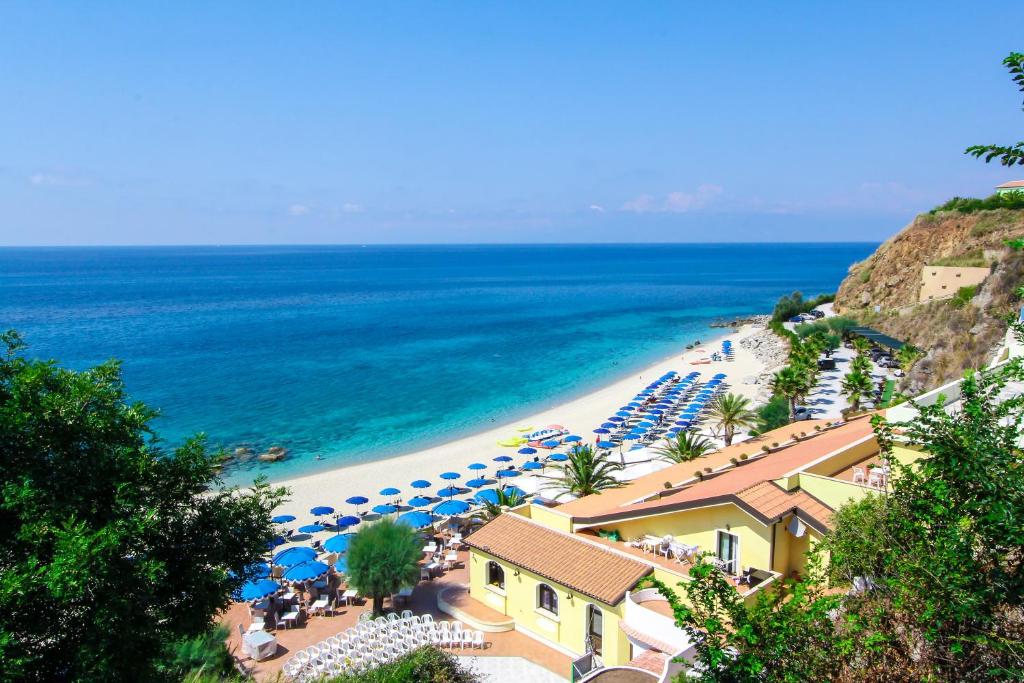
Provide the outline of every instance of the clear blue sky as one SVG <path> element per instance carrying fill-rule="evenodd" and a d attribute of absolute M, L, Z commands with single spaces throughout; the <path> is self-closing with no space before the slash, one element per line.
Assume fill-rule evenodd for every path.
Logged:
<path fill-rule="evenodd" d="M 829 240 L 883 240 L 917 213 L 955 195 L 985 195 L 999 182 L 1024 175 L 966 158 L 961 152 L 968 144 L 1024 140 L 1022 101 L 999 62 L 1011 49 L 1024 50 L 1024 3 L 903 2 L 643 3 L 405 3 L 369 2 L 103 3 L 34 1 L 3 4 L 0 17 L 0 244 L 81 244 Z"/>

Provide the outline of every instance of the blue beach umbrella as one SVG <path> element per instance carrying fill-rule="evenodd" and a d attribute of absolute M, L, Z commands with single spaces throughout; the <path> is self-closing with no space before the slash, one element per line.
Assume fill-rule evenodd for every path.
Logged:
<path fill-rule="evenodd" d="M 601 428 L 612 429 L 618 427 L 617 423 L 611 422 L 607 422 L 600 424 Z"/>
<path fill-rule="evenodd" d="M 428 481 L 422 479 L 411 482 L 410 486 L 416 489 L 429 488 L 432 484 Z"/>
<path fill-rule="evenodd" d="M 272 558 L 272 565 L 279 566 L 289 567 L 311 560 L 316 557 L 316 551 L 309 547 L 297 546 L 282 551 L 276 554 Z"/>
<path fill-rule="evenodd" d="M 623 439 L 632 441 L 637 440 L 641 438 L 640 434 L 631 433 L 624 435 Z"/>
<path fill-rule="evenodd" d="M 466 482 L 466 485 L 472 488 L 479 488 L 487 485 L 491 482 L 484 478 L 474 478 Z"/>
<path fill-rule="evenodd" d="M 438 491 L 438 496 L 450 498 L 460 493 L 462 490 L 454 486 L 450 486 L 445 488 Z"/>
<path fill-rule="evenodd" d="M 433 512 L 438 515 L 447 516 L 455 515 L 464 513 L 469 510 L 469 506 L 466 502 L 459 500 L 448 500 L 437 505 L 433 508 Z"/>
<path fill-rule="evenodd" d="M 624 418 L 618 416 L 608 417 L 608 421 L 612 423 L 620 423 L 625 421 Z"/>
<path fill-rule="evenodd" d="M 440 478 L 447 480 L 453 480 L 461 478 L 461 474 L 454 472 L 446 472 L 439 474 Z"/>
<path fill-rule="evenodd" d="M 563 462 L 569 459 L 567 455 L 562 453 L 553 453 L 548 456 L 549 460 L 557 462 Z"/>
<path fill-rule="evenodd" d="M 620 406 L 619 410 L 622 411 L 631 411 L 637 406 L 630 404 L 628 404 L 624 406 Z"/>
<path fill-rule="evenodd" d="M 310 514 L 317 516 L 330 515 L 335 512 L 334 508 L 329 506 L 318 506 L 310 509 Z"/>
<path fill-rule="evenodd" d="M 544 465 L 542 463 L 535 461 L 526 462 L 522 467 L 523 470 L 530 471 L 543 469 Z"/>
<path fill-rule="evenodd" d="M 397 519 L 397 523 L 402 523 L 417 529 L 429 526 L 433 523 L 433 518 L 431 514 L 423 511 L 411 511 L 401 514 Z"/>
<path fill-rule="evenodd" d="M 511 469 L 506 470 L 501 470 L 496 473 L 496 477 L 501 478 L 507 478 L 519 476 L 522 474 L 519 470 Z"/>
<path fill-rule="evenodd" d="M 347 573 L 347 556 L 342 556 L 335 562 L 334 567 L 337 572 L 342 573 Z"/>
<path fill-rule="evenodd" d="M 568 443 L 574 443 L 582 441 L 582 437 L 577 435 L 566 436 L 563 440 L 563 442 Z"/>
<path fill-rule="evenodd" d="M 506 455 L 501 455 L 492 459 L 496 462 L 509 462 L 513 461 L 513 457 Z"/>
<path fill-rule="evenodd" d="M 320 524 L 309 524 L 299 527 L 298 531 L 305 534 L 310 534 L 317 533 L 327 528 Z"/>
<path fill-rule="evenodd" d="M 325 563 L 314 560 L 310 560 L 296 565 L 285 571 L 283 575 L 284 579 L 290 581 L 305 581 L 319 578 L 327 573 L 329 566 Z"/>
<path fill-rule="evenodd" d="M 392 487 L 388 487 L 380 490 L 379 494 L 383 496 L 395 496 L 400 495 L 401 491 L 399 489 Z"/>
<path fill-rule="evenodd" d="M 287 542 L 282 536 L 276 536 L 268 542 L 268 548 L 272 549 Z"/>
<path fill-rule="evenodd" d="M 251 601 L 263 599 L 278 592 L 282 588 L 279 584 L 268 579 L 256 579 L 258 580 L 249 581 L 242 585 L 240 589 L 235 594 L 237 598 L 243 601 Z"/>
<path fill-rule="evenodd" d="M 643 421 L 639 423 L 638 422 L 637 427 L 646 429 L 649 428 L 654 427 L 654 423 L 646 421 Z"/>
<path fill-rule="evenodd" d="M 558 440 L 553 439 L 542 442 L 542 445 L 548 448 L 554 448 L 561 444 Z"/>
<path fill-rule="evenodd" d="M 346 552 L 352 539 L 355 534 L 340 534 L 332 537 L 323 543 L 324 550 L 334 553 L 342 553 Z"/>
<path fill-rule="evenodd" d="M 416 496 L 407 501 L 409 505 L 415 508 L 424 507 L 428 505 L 432 502 L 432 499 L 425 496 Z"/>
<path fill-rule="evenodd" d="M 290 522 L 295 520 L 297 518 L 293 515 L 284 514 L 286 515 L 280 515 L 273 517 L 271 521 L 276 524 L 282 524 Z"/>
<path fill-rule="evenodd" d="M 477 492 L 474 496 L 474 500 L 480 503 L 486 503 L 497 504 L 499 499 L 498 489 L 487 489 Z M 526 494 L 522 489 L 514 486 L 509 486 L 504 489 L 507 496 L 515 495 L 521 498 L 525 498 Z"/>
<path fill-rule="evenodd" d="M 598 428 L 593 430 L 593 433 L 598 434 L 609 434 L 610 432 L 611 431 L 607 428 Z"/>
<path fill-rule="evenodd" d="M 338 526 L 348 527 L 358 525 L 361 521 L 360 517 L 352 516 L 353 515 L 341 516 L 337 521 Z"/>
<path fill-rule="evenodd" d="M 386 515 L 391 514 L 397 511 L 397 509 L 394 505 L 386 504 L 381 504 L 373 507 L 372 510 L 374 512 L 381 515 Z"/>
<path fill-rule="evenodd" d="M 472 463 L 466 467 L 467 469 L 476 471 L 477 470 L 485 470 L 489 467 L 485 464 L 481 463 Z"/>
<path fill-rule="evenodd" d="M 632 414 L 632 413 L 628 411 L 617 411 L 616 416 L 624 418 L 629 418 Z"/>
<path fill-rule="evenodd" d="M 522 447 L 517 452 L 522 455 L 532 455 L 538 453 L 537 449 L 530 447 Z"/>
<path fill-rule="evenodd" d="M 597 444 L 598 447 L 607 449 L 614 448 L 616 444 L 610 441 L 598 441 Z"/>
<path fill-rule="evenodd" d="M 356 505 L 360 505 L 365 504 L 369 502 L 367 497 L 361 496 L 354 496 L 349 498 L 344 501 L 348 504 Z"/>

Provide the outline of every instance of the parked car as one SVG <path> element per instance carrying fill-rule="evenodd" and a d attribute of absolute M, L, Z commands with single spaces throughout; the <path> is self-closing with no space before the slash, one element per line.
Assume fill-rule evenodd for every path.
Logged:
<path fill-rule="evenodd" d="M 832 370 L 836 369 L 836 361 L 831 358 L 827 358 L 823 359 L 818 359 L 818 370 Z"/>
<path fill-rule="evenodd" d="M 795 420 L 808 420 L 812 418 L 811 412 L 809 408 L 805 406 L 797 406 L 794 411 L 794 416 Z"/>
<path fill-rule="evenodd" d="M 815 309 L 809 312 L 812 317 L 816 319 L 820 319 L 825 317 L 825 312 Z"/>

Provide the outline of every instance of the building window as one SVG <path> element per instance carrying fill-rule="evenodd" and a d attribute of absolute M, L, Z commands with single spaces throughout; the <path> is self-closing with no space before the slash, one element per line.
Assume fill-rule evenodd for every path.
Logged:
<path fill-rule="evenodd" d="M 538 608 L 543 609 L 555 615 L 558 615 L 558 599 L 554 589 L 545 584 L 540 584 L 538 588 Z"/>
<path fill-rule="evenodd" d="M 505 589 L 505 580 L 503 568 L 495 562 L 491 561 L 487 565 L 487 583 L 500 589 Z"/>

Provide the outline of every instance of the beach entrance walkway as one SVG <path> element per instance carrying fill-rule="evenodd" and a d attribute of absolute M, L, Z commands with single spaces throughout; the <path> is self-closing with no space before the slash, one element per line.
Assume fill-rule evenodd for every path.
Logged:
<path fill-rule="evenodd" d="M 247 628 L 250 621 L 245 603 L 234 603 L 220 620 L 230 628 L 228 646 L 257 681 L 275 680 L 287 660 L 296 652 L 326 639 L 356 624 L 360 614 L 370 610 L 372 606 L 368 599 L 361 604 L 340 607 L 334 616 L 315 616 L 305 619 L 296 627 L 273 630 L 279 644 L 277 656 L 256 663 L 243 655 L 237 625 Z M 571 658 L 519 632 L 507 631 L 498 633 L 485 633 L 487 646 L 483 651 L 457 648 L 448 651 L 474 659 L 487 658 L 522 658 L 554 675 L 553 680 L 568 680 L 571 668 Z M 432 581 L 423 581 L 418 584 L 408 605 L 399 604 L 397 610 L 409 609 L 418 614 L 432 614 L 436 620 L 451 620 L 450 616 L 438 610 L 437 597 L 440 591 L 469 583 L 467 564 L 469 560 L 468 551 L 459 551 L 459 567 Z M 479 666 L 478 670 L 485 675 L 482 680 L 491 681 L 513 680 L 495 676 L 502 668 Z M 391 611 L 390 600 L 385 600 L 385 611 Z M 517 683 L 532 679 L 519 677 Z"/>

